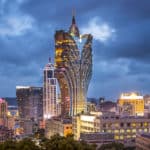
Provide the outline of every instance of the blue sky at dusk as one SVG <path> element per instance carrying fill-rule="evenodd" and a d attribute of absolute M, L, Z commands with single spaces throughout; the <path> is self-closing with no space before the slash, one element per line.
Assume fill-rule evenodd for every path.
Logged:
<path fill-rule="evenodd" d="M 136 91 L 143 94 L 150 93 L 150 0 L 84 0 L 86 1 L 78 0 L 62 0 L 64 1 L 57 0 L 53 1 L 49 0 L 0 0 L 0 84 L 1 82 L 0 91 L 0 97 L 15 96 L 16 85 L 21 85 L 42 86 L 43 76 L 42 78 L 43 69 L 48 60 L 48 56 L 54 57 L 54 35 L 56 30 L 61 29 L 68 30 L 71 23 L 72 15 L 72 9 L 75 8 L 76 22 L 81 33 L 91 33 L 93 36 L 93 74 L 88 93 L 88 97 L 97 97 L 104 96 L 108 99 L 117 99 L 122 92 Z"/>

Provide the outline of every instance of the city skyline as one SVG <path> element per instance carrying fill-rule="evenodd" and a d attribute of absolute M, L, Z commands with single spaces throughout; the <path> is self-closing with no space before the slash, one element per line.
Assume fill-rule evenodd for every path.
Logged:
<path fill-rule="evenodd" d="M 132 3 L 130 0 L 124 1 L 109 1 L 109 3 L 103 0 L 99 1 L 86 1 L 86 3 L 78 1 L 69 3 L 68 1 L 61 6 L 59 6 L 59 1 L 52 3 L 46 0 L 45 2 L 25 0 L 15 0 L 14 2 L 6 1 L 0 1 L 0 14 L 1 18 L 0 29 L 0 44 L 1 48 L 0 55 L 0 61 L 1 65 L 0 72 L 0 81 L 2 86 L 0 88 L 0 97 L 15 96 L 16 85 L 42 86 L 43 77 L 42 72 L 49 56 L 54 60 L 54 34 L 56 30 L 64 28 L 63 29 L 67 30 L 71 22 L 72 14 L 72 7 L 75 7 L 75 14 L 78 26 L 82 34 L 87 32 L 93 35 L 93 74 L 88 93 L 88 97 L 97 97 L 104 96 L 107 98 L 118 98 L 122 92 L 135 91 L 145 94 L 149 92 L 150 88 L 148 84 L 150 80 L 149 73 L 149 66 L 150 44 L 148 40 L 150 37 L 149 24 L 150 26 L 150 12 L 149 8 L 150 2 L 146 1 L 137 1 L 133 0 Z"/>

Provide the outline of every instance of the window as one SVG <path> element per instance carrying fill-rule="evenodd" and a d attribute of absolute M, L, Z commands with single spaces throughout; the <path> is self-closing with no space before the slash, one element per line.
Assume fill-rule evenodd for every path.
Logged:
<path fill-rule="evenodd" d="M 127 123 L 127 127 L 130 127 L 131 124 L 129 123 Z"/>
<path fill-rule="evenodd" d="M 120 127 L 123 127 L 124 125 L 124 123 L 120 123 Z"/>

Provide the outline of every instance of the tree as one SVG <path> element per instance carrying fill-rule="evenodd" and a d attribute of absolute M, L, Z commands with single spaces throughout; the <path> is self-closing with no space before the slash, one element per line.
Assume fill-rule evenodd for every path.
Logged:
<path fill-rule="evenodd" d="M 44 149 L 49 150 L 95 150 L 96 148 L 95 146 L 87 144 L 86 142 L 82 141 L 76 141 L 73 139 L 73 135 L 68 135 L 67 137 L 63 137 L 57 134 L 53 136 L 52 135 L 51 139 L 45 139 L 44 143 L 43 141 L 41 142 L 42 146 L 40 146 Z"/>
<path fill-rule="evenodd" d="M 35 142 L 28 138 L 22 140 L 17 142 L 18 141 L 7 141 L 3 143 L 0 144 L 0 150 L 95 150 L 96 148 L 96 146 L 94 145 L 90 145 L 88 144 L 84 141 L 75 141 L 73 137 L 73 135 L 68 135 L 67 137 L 63 137 L 57 134 L 53 136 L 52 135 L 51 139 L 47 139 L 45 138 L 41 139 L 40 145 L 38 147 L 35 143 Z"/>
<path fill-rule="evenodd" d="M 31 139 L 23 139 L 23 140 L 16 142 L 18 141 L 5 141 L 5 142 L 0 144 L 0 150 L 39 150 L 41 149 L 37 146 L 35 144 Z"/>
<path fill-rule="evenodd" d="M 17 143 L 17 149 L 15 150 L 40 150 L 39 146 L 36 145 L 35 142 L 34 142 L 30 139 L 28 138 L 26 138 Z"/>
<path fill-rule="evenodd" d="M 14 141 L 8 140 L 10 141 L 5 141 L 5 142 L 0 144 L 0 150 L 16 150 L 17 148 L 17 143 Z"/>

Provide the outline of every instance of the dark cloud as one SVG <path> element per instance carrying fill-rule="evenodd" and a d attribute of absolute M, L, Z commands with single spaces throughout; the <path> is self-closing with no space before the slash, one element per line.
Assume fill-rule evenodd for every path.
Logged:
<path fill-rule="evenodd" d="M 23 0 L 21 1 L 17 0 L 11 1 L 5 0 L 7 1 L 0 1 L 0 65 L 1 63 L 0 72 L 0 81 L 3 86 L 0 87 L 0 96 L 15 96 L 15 85 L 42 85 L 42 69 L 47 62 L 49 56 L 54 57 L 54 34 L 56 29 L 63 29 L 67 30 L 71 22 L 72 9 L 76 8 L 76 17 L 79 28 L 87 27 L 89 22 L 94 18 L 98 18 L 99 22 L 97 22 L 98 27 L 104 23 L 109 27 L 115 30 L 114 37 L 107 42 L 102 42 L 94 39 L 93 44 L 93 75 L 89 90 L 89 96 L 97 96 L 95 97 L 104 96 L 110 98 L 117 98 L 121 92 L 132 91 L 138 91 L 144 93 L 149 92 L 150 88 L 147 83 L 150 81 L 149 73 L 150 53 L 150 32 L 149 28 L 150 24 L 150 1 L 145 0 L 141 1 L 133 0 L 121 0 L 117 1 L 111 0 L 108 1 L 104 0 L 96 0 L 78 1 L 80 0 L 72 1 L 66 0 L 62 2 L 58 0 L 54 2 L 47 0 L 39 1 L 41 0 Z"/>

